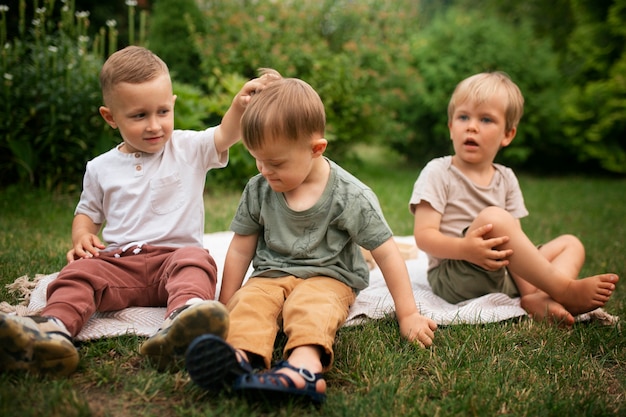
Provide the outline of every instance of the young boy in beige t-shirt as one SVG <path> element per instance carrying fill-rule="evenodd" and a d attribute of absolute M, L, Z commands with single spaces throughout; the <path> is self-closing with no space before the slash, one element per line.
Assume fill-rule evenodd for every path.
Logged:
<path fill-rule="evenodd" d="M 414 234 L 417 245 L 429 255 L 428 280 L 434 292 L 449 302 L 455 303 L 489 293 L 502 292 L 512 297 L 520 296 L 522 306 L 533 319 L 554 321 L 567 326 L 574 324 L 574 316 L 602 307 L 609 299 L 618 280 L 616 274 L 602 274 L 578 280 L 585 253 L 582 243 L 573 235 L 562 235 L 538 247 L 533 244 L 522 230 L 519 219 L 527 214 L 519 184 L 512 170 L 493 162 L 498 151 L 513 142 L 523 111 L 524 99 L 518 87 L 502 72 L 476 74 L 458 84 L 451 98 L 448 109 L 448 124 L 455 155 L 435 159 L 428 163 L 416 181 L 410 203 L 410 209 L 414 215 Z"/>

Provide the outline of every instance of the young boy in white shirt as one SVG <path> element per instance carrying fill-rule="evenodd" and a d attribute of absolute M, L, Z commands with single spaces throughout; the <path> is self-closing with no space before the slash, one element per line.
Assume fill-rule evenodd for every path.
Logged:
<path fill-rule="evenodd" d="M 100 76 L 104 104 L 99 113 L 112 128 L 119 129 L 123 143 L 87 163 L 82 192 L 72 225 L 73 248 L 67 254 L 68 264 L 48 286 L 47 303 L 39 317 L 0 316 L 0 369 L 36 371 L 62 375 L 71 374 L 79 363 L 79 354 L 72 341 L 95 311 L 119 310 L 131 306 L 167 306 L 166 318 L 161 329 L 141 346 L 140 352 L 154 360 L 159 368 L 165 368 L 198 335 L 208 332 L 224 336 L 228 328 L 228 317 L 224 306 L 214 300 L 217 280 L 216 264 L 208 251 L 203 247 L 204 219 L 203 194 L 207 170 L 227 166 L 229 149 L 240 137 L 240 118 L 251 96 L 264 87 L 269 78 L 250 80 L 236 96 L 219 126 L 202 131 L 174 131 L 174 105 L 176 100 L 167 66 L 160 58 L 145 48 L 130 46 L 111 55 L 104 64 Z M 97 237 L 101 229 L 105 244 Z"/>

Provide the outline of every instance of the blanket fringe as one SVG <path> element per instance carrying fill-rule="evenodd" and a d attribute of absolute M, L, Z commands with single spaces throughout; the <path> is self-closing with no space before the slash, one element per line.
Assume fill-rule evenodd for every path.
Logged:
<path fill-rule="evenodd" d="M 0 311 L 4 313 L 12 313 L 21 316 L 37 313 L 28 308 L 32 292 L 43 278 L 47 276 L 44 274 L 36 274 L 34 278 L 31 279 L 28 275 L 24 275 L 18 278 L 12 283 L 5 286 L 10 294 L 17 295 L 19 303 L 15 305 L 12 305 L 7 302 L 0 302 Z"/>
<path fill-rule="evenodd" d="M 589 321 L 596 321 L 603 325 L 610 326 L 616 325 L 619 321 L 619 316 L 612 315 L 607 312 L 602 308 L 597 309 L 586 313 Z"/>

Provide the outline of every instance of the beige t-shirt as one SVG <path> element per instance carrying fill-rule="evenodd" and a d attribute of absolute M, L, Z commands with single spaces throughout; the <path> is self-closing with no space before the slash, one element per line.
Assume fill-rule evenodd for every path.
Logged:
<path fill-rule="evenodd" d="M 462 236 L 463 230 L 467 228 L 482 210 L 490 206 L 496 206 L 504 209 L 517 219 L 527 216 L 528 212 L 524 204 L 523 196 L 516 176 L 510 168 L 494 163 L 495 173 L 490 184 L 486 187 L 477 185 L 465 176 L 462 172 L 452 165 L 452 156 L 446 156 L 431 160 L 420 173 L 414 185 L 412 194 L 409 204 L 410 211 L 414 214 L 416 205 L 423 201 L 428 202 L 433 208 L 442 215 L 440 230 L 444 235 L 456 237 Z M 440 263 L 440 259 L 429 255 L 429 270 L 435 267 Z"/>

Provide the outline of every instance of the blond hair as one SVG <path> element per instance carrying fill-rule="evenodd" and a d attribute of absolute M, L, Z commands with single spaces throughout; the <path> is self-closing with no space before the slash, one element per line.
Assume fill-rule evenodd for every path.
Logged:
<path fill-rule="evenodd" d="M 476 104 L 480 104 L 488 100 L 500 91 L 504 92 L 507 98 L 507 105 L 505 111 L 505 117 L 506 123 L 505 128 L 507 132 L 514 128 L 517 128 L 519 122 L 523 114 L 524 100 L 523 96 L 519 88 L 510 78 L 506 73 L 499 71 L 476 74 L 465 79 L 457 85 L 451 97 L 448 107 L 448 116 L 449 122 L 452 120 L 454 112 L 457 106 L 468 101 Z"/>
<path fill-rule="evenodd" d="M 324 136 L 326 120 L 324 106 L 317 92 L 308 84 L 300 79 L 290 78 L 280 78 L 270 83 L 261 91 L 254 96 L 248 105 L 241 119 L 242 135 L 242 142 L 250 149 L 259 149 L 267 140 L 284 139 L 295 142 L 307 140 L 316 135 Z M 261 74 L 271 74 L 277 77 L 281 76 L 275 70 L 267 69 L 262 69 Z"/>
<path fill-rule="evenodd" d="M 159 76 L 165 74 L 169 76 L 169 71 L 167 66 L 164 61 L 155 54 L 146 48 L 135 46 L 129 46 L 112 54 L 105 62 L 100 73 L 100 84 L 104 102 L 107 103 L 110 95 L 117 84 L 122 83 L 126 83 L 137 84 L 153 80 Z"/>

